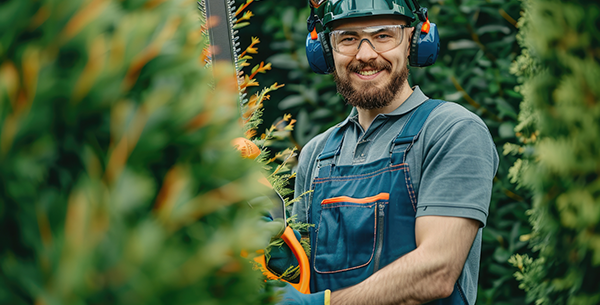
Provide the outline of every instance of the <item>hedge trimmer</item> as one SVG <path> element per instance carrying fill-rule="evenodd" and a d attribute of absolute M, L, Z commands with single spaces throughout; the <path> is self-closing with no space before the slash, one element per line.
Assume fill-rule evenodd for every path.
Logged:
<path fill-rule="evenodd" d="M 219 61 L 232 63 L 235 67 L 236 75 L 240 81 L 238 81 L 238 89 L 240 93 L 239 104 L 242 121 L 246 121 L 244 110 L 248 101 L 245 97 L 245 90 L 249 77 L 242 78 L 241 69 L 244 65 L 245 57 L 240 54 L 238 31 L 237 29 L 240 25 L 237 17 L 252 0 L 247 0 L 246 4 L 238 9 L 236 9 L 234 0 L 202 0 L 198 2 L 198 6 L 206 21 L 209 43 L 208 54 L 206 58 L 208 65 Z M 288 225 L 286 216 L 285 203 L 284 199 L 270 184 L 267 179 L 263 179 L 263 183 L 271 187 L 273 192 L 268 196 L 274 204 L 271 214 L 274 220 L 282 222 L 284 226 L 281 237 L 289 247 L 299 263 L 300 273 L 299 283 L 289 283 L 302 293 L 310 293 L 309 283 L 310 279 L 310 268 L 308 259 L 304 250 L 293 231 Z M 260 149 L 251 141 L 245 138 L 239 138 L 234 141 L 234 145 L 239 149 L 245 158 L 256 158 L 260 153 Z M 265 255 L 261 255 L 253 259 L 261 265 L 261 270 L 267 278 L 286 281 L 269 270 L 266 262 Z M 251 78 L 262 69 L 266 70 L 262 63 L 253 69 Z M 278 88 L 276 84 L 267 89 L 273 90 Z M 249 18 L 250 14 L 244 14 L 243 19 Z"/>

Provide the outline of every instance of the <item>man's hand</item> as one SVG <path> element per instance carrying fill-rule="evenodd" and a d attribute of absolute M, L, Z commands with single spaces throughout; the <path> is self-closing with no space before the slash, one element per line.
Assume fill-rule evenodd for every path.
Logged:
<path fill-rule="evenodd" d="M 328 290 L 312 294 L 302 294 L 288 283 L 287 282 L 284 291 L 283 298 L 279 305 L 330 305 L 330 291 Z"/>
<path fill-rule="evenodd" d="M 411 252 L 398 259 L 357 285 L 341 290 L 333 292 L 331 298 L 331 305 L 372 304 L 422 304 L 434 300 L 448 297 L 452 293 L 454 285 L 461 273 L 462 269 L 480 225 L 478 221 L 466 218 L 433 216 L 423 216 L 416 219 L 415 231 L 417 248 Z"/>

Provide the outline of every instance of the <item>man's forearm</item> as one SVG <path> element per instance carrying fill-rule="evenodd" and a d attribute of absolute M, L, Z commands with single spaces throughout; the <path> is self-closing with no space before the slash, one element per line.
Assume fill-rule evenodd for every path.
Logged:
<path fill-rule="evenodd" d="M 475 220 L 462 218 L 433 216 L 418 217 L 415 226 L 417 249 L 403 256 L 358 284 L 343 290 L 332 292 L 331 299 L 331 305 L 374 304 L 421 304 L 437 299 L 448 297 L 452 293 L 455 283 L 459 277 L 472 244 L 479 227 L 479 222 Z"/>
<path fill-rule="evenodd" d="M 347 305 L 358 304 L 421 304 L 433 300 L 450 296 L 454 283 L 448 278 L 452 278 L 443 260 L 428 256 L 421 249 L 417 249 L 400 258 L 357 285 L 341 290 L 333 292 L 331 296 L 331 305 L 343 304 Z"/>

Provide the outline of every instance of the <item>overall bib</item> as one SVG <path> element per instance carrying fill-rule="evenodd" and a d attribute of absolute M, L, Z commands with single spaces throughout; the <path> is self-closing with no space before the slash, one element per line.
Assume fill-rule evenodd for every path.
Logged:
<path fill-rule="evenodd" d="M 405 161 L 406 154 L 418 137 L 424 123 L 432 110 L 444 101 L 428 100 L 406 115 L 410 116 L 400 132 L 392 143 L 389 156 L 366 164 L 337 166 L 335 161 L 340 152 L 344 135 L 344 128 L 339 127 L 332 132 L 326 142 L 324 149 L 318 157 L 317 174 L 312 185 L 313 192 L 308 221 L 316 225 L 309 230 L 311 243 L 311 291 L 337 290 L 354 285 L 364 280 L 375 272 L 416 248 L 415 235 L 416 196 L 409 175 L 409 169 Z M 429 304 L 468 304 L 460 286 L 456 283 L 452 295 L 445 299 L 435 301 Z"/>

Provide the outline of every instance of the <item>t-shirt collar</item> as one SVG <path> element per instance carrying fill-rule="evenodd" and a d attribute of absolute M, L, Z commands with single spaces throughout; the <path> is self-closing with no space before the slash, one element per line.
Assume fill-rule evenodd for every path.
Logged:
<path fill-rule="evenodd" d="M 413 87 L 413 92 L 401 105 L 391 112 L 386 114 L 380 114 L 386 116 L 400 116 L 408 113 L 419 106 L 424 102 L 429 99 L 421 90 L 418 85 Z M 355 106 L 351 111 L 346 120 L 337 125 L 341 127 L 345 125 L 352 119 L 357 120 L 358 114 Z"/>

